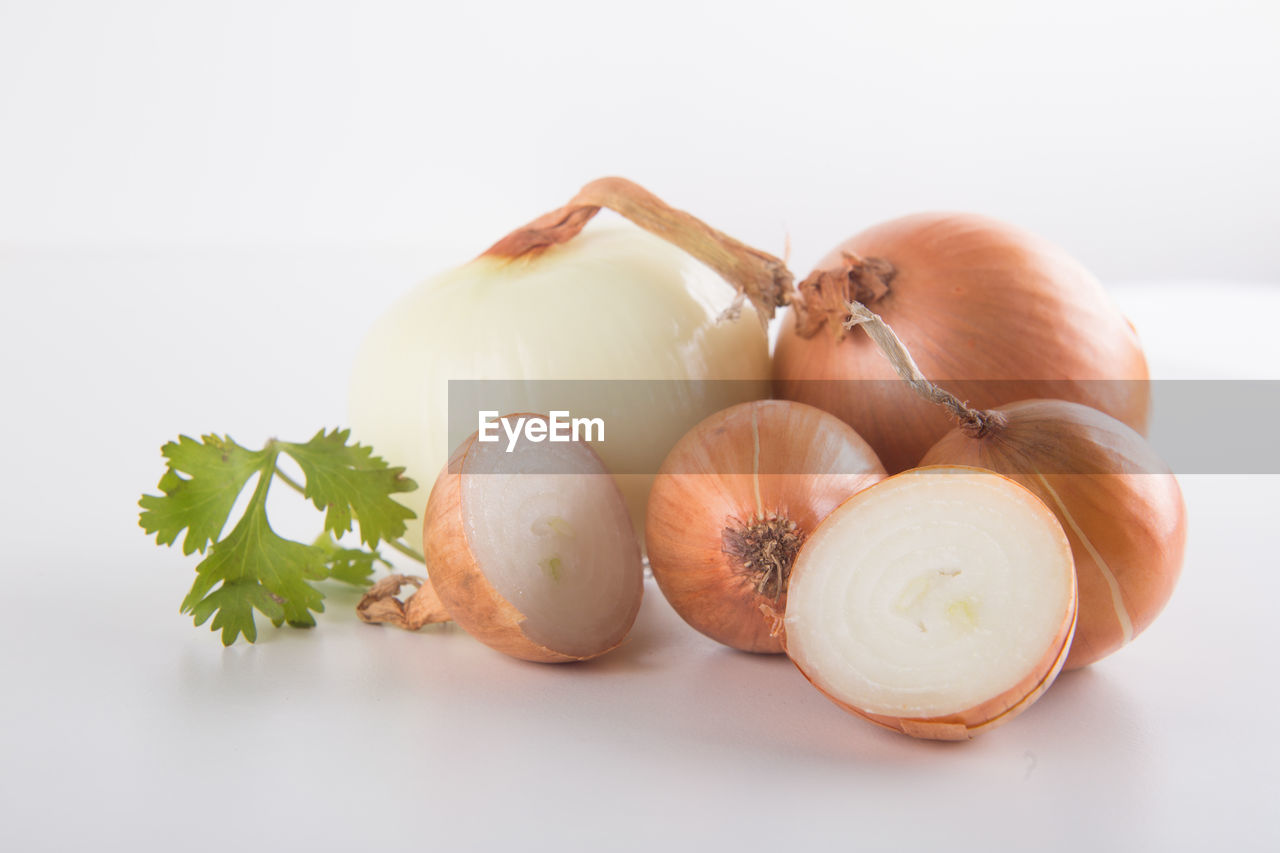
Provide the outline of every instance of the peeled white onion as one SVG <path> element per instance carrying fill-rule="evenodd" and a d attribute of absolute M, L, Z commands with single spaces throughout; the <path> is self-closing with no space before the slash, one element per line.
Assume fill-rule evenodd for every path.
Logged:
<path fill-rule="evenodd" d="M 350 419 L 354 434 L 424 484 L 435 479 L 449 452 L 447 409 L 449 380 L 479 379 L 540 380 L 609 379 L 680 380 L 727 379 L 748 381 L 703 387 L 681 382 L 644 383 L 640 393 L 618 386 L 611 399 L 593 400 L 599 410 L 571 413 L 628 423 L 627 432 L 640 438 L 627 442 L 607 440 L 598 449 L 612 471 L 655 472 L 678 438 L 706 416 L 736 402 L 769 396 L 770 361 L 764 327 L 749 304 L 734 319 L 718 319 L 735 298 L 722 277 L 681 249 L 627 222 L 590 226 L 572 239 L 514 259 L 487 254 L 424 282 L 397 302 L 372 328 L 358 354 L 350 386 Z M 500 411 L 547 411 L 562 405 L 538 398 L 548 387 L 512 385 L 512 397 L 501 402 Z M 641 529 L 651 473 L 618 477 L 637 528 Z M 397 497 L 422 517 L 428 495 L 421 490 Z"/>
<path fill-rule="evenodd" d="M 1068 653 L 1077 611 L 1077 592 L 1070 545 L 1054 514 L 1033 494 L 1013 481 L 981 469 L 953 466 L 916 469 L 889 478 L 847 499 L 814 530 L 793 564 L 784 622 L 786 651 L 807 678 L 838 705 L 873 722 L 920 738 L 963 740 L 1010 719 L 1030 705 L 1053 682 Z"/>

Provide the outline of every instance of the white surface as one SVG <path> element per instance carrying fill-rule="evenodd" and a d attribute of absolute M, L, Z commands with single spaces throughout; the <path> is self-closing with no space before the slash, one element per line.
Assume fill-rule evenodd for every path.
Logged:
<path fill-rule="evenodd" d="M 626 174 L 752 244 L 780 254 L 788 233 L 803 270 L 861 225 L 926 208 L 973 210 L 1014 221 L 1064 244 L 1104 278 L 1279 279 L 1280 115 L 1280 5 L 1270 0 L 1075 0 L 1069 3 L 921 0 L 763 3 L 695 0 L 494 2 L 191 0 L 8 0 L 0 5 L 0 242 L 426 244 L 474 255 L 507 230 L 566 200 L 579 185 L 602 174 Z"/>
<path fill-rule="evenodd" d="M 1273 812 L 1279 754 L 1269 717 L 1280 702 L 1272 645 L 1275 603 L 1280 594 L 1273 537 L 1280 478 L 1184 477 L 1191 526 L 1185 576 L 1167 612 L 1133 646 L 1088 671 L 1064 676 L 1035 707 L 1003 728 L 966 745 L 929 745 L 877 730 L 830 705 L 786 660 L 733 654 L 685 627 L 650 585 L 634 633 L 621 650 L 587 666 L 539 667 L 507 659 L 454 630 L 411 635 L 356 623 L 352 595 L 333 595 L 315 631 L 263 629 L 258 645 L 228 649 L 177 611 L 196 561 L 152 544 L 136 525 L 136 500 L 162 473 L 158 445 L 181 432 L 228 431 L 244 443 L 303 435 L 342 420 L 344 376 L 362 327 L 400 289 L 430 269 L 430 258 L 371 253 L 80 252 L 0 255 L 0 280 L 9 305 L 0 317 L 5 383 L 2 588 L 0 640 L 0 849 L 319 849 L 528 845 L 534 849 L 693 849 L 696 845 L 777 851 L 797 842 L 956 850 L 1033 845 L 1041 849 L 1262 849 L 1280 842 Z M 1147 338 L 1157 375 L 1173 376 L 1195 320 L 1176 307 L 1209 284 L 1115 289 Z M 1279 365 L 1275 337 L 1224 334 L 1197 362 L 1198 375 L 1227 376 L 1242 355 Z M 1220 287 L 1248 322 L 1280 312 L 1280 289 Z M 313 531 L 316 515 L 285 494 L 276 509 L 286 531 Z"/>

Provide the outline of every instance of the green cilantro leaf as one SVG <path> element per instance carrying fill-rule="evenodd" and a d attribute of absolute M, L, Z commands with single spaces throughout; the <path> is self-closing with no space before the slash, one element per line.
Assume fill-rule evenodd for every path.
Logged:
<path fill-rule="evenodd" d="M 349 430 L 334 430 L 326 434 L 323 429 L 305 444 L 282 443 L 281 448 L 296 461 L 306 477 L 305 496 L 312 499 L 317 508 L 326 511 L 325 530 L 340 535 L 350 530 L 353 513 L 358 521 L 361 541 L 372 548 L 382 540 L 393 540 L 405 535 L 405 521 L 414 517 L 413 512 L 389 496 L 394 493 L 412 491 L 418 487 L 414 481 L 403 476 L 405 468 L 391 468 L 380 458 L 372 455 L 372 448 L 356 444 L 348 445 Z"/>
<path fill-rule="evenodd" d="M 353 519 L 359 525 L 362 539 L 372 546 L 383 540 L 409 556 L 415 553 L 395 539 L 405 532 L 405 520 L 414 514 L 391 499 L 389 494 L 412 490 L 417 485 L 359 444 L 348 444 L 349 430 L 320 431 L 309 443 L 293 444 L 271 440 L 263 450 L 249 451 L 228 438 L 208 434 L 199 442 L 184 435 L 161 448 L 169 466 L 158 484 L 163 496 L 143 495 L 139 525 L 161 545 L 173 545 L 184 529 L 183 553 L 208 552 L 196 568 L 196 578 L 180 609 L 200 625 L 212 618 L 211 630 L 220 631 L 224 645 L 231 645 L 241 634 L 250 642 L 256 641 L 255 609 L 277 626 L 313 627 L 315 613 L 324 611 L 323 594 L 312 582 L 330 578 L 357 585 L 369 584 L 375 561 L 390 565 L 376 550 L 342 548 L 330 533 L 350 530 Z M 267 518 L 267 494 L 276 477 L 297 490 L 326 512 L 325 532 L 311 545 L 284 538 L 273 530 Z M 255 474 L 258 480 L 243 514 L 226 536 L 219 538 L 240 493 Z M 301 486 L 276 468 L 282 450 L 296 460 L 306 476 Z"/>
<path fill-rule="evenodd" d="M 323 551 L 329 578 L 356 586 L 369 585 L 376 563 L 381 563 L 388 568 L 395 567 L 376 551 L 361 549 L 342 548 L 333 538 L 329 532 L 325 531 L 312 544 Z"/>
<path fill-rule="evenodd" d="M 249 451 L 225 437 L 207 435 L 199 442 L 185 435 L 163 446 L 162 453 L 168 461 L 168 469 L 158 485 L 164 496 L 145 496 L 139 501 L 144 510 L 140 516 L 140 524 L 148 534 L 155 534 L 157 544 L 172 545 L 184 528 L 188 531 L 183 542 L 183 553 L 204 552 L 209 543 L 217 539 L 238 496 L 249 478 L 263 467 L 268 455 L 266 451 Z"/>
<path fill-rule="evenodd" d="M 257 633 L 252 611 L 256 608 L 268 616 L 276 625 L 283 616 L 283 608 L 259 582 L 251 580 L 225 581 L 202 598 L 192 602 L 192 595 L 185 601 L 182 612 L 194 613 L 194 624 L 201 625 L 213 615 L 212 631 L 221 630 L 223 645 L 231 645 L 241 632 L 250 643 L 256 641 Z M 216 583 L 216 578 L 210 577 L 209 583 Z"/>

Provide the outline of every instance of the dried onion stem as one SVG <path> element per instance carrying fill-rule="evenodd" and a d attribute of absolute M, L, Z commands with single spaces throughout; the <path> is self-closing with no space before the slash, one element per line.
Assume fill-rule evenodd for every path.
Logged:
<path fill-rule="evenodd" d="M 435 592 L 429 580 L 416 576 L 393 574 L 376 582 L 363 596 L 356 609 L 360 620 L 370 624 L 389 624 L 406 630 L 415 631 L 429 624 L 452 621 L 451 617 Z M 414 586 L 417 590 L 403 602 L 397 597 L 402 586 Z"/>
<path fill-rule="evenodd" d="M 1004 426 L 1007 421 L 1005 415 L 997 411 L 972 409 L 966 402 L 927 379 L 897 335 L 880 316 L 857 301 L 849 301 L 844 304 L 849 314 L 842 327 L 848 330 L 859 326 L 870 337 L 901 378 L 923 399 L 946 408 L 970 436 L 978 438 Z"/>
<path fill-rule="evenodd" d="M 738 291 L 738 297 L 725 314 L 730 318 L 735 317 L 744 299 L 750 301 L 762 323 L 772 318 L 778 308 L 790 303 L 794 291 L 792 274 L 781 259 L 751 247 L 715 229 L 688 213 L 671 207 L 641 186 L 620 177 L 606 177 L 587 183 L 567 205 L 539 217 L 495 243 L 483 255 L 513 259 L 525 257 L 574 238 L 601 208 L 607 208 L 690 254 L 717 272 Z"/>

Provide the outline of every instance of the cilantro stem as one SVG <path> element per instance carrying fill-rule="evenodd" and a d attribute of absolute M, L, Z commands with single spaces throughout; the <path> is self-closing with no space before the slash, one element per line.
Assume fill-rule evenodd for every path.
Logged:
<path fill-rule="evenodd" d="M 425 565 L 424 556 L 418 551 L 400 540 L 383 540 L 387 546 L 412 559 Z M 278 466 L 274 466 L 274 475 L 297 492 L 305 496 L 305 490 L 303 486 L 284 472 Z"/>
<path fill-rule="evenodd" d="M 264 506 L 272 478 L 281 474 L 278 467 L 278 451 L 273 446 L 266 449 L 267 454 L 262 465 L 259 469 L 259 478 L 250 501 L 250 506 Z"/>
<path fill-rule="evenodd" d="M 274 475 L 280 479 L 300 494 L 306 495 L 303 486 L 289 476 L 283 471 L 277 468 Z"/>
<path fill-rule="evenodd" d="M 400 540 L 386 540 L 388 546 L 404 555 L 413 559 L 425 565 L 425 559 L 422 554 Z"/>

